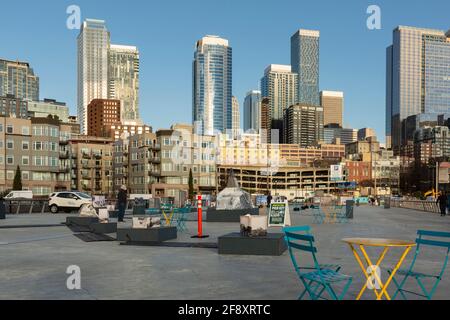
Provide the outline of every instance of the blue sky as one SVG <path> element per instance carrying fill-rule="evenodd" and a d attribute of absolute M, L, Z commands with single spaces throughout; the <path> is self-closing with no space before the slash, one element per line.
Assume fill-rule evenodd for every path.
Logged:
<path fill-rule="evenodd" d="M 392 40 L 392 31 L 398 24 L 446 30 L 450 29 L 450 2 L 442 0 L 414 1 L 348 0 L 343 1 L 265 0 L 150 0 L 107 0 L 85 1 L 77 0 L 9 1 L 1 0 L 2 16 L 0 23 L 0 57 L 29 61 L 40 78 L 41 98 L 47 97 L 67 102 L 72 113 L 76 114 L 76 38 L 79 31 L 66 29 L 66 8 L 73 4 L 80 6 L 83 19 L 94 18 L 106 20 L 113 44 L 138 45 L 141 55 L 141 81 L 140 104 L 142 118 L 155 129 L 165 128 L 174 123 L 191 123 L 192 93 L 192 60 L 196 40 L 207 34 L 215 34 L 228 38 L 233 49 L 233 90 L 241 105 L 247 91 L 257 89 L 265 67 L 270 64 L 290 64 L 290 36 L 299 28 L 321 30 L 321 90 L 337 90 L 345 92 L 345 124 L 354 128 L 371 127 L 377 130 L 380 140 L 384 140 L 385 104 L 385 49 Z M 367 7 L 372 4 L 380 5 L 382 14 L 382 29 L 371 31 L 366 28 Z"/>

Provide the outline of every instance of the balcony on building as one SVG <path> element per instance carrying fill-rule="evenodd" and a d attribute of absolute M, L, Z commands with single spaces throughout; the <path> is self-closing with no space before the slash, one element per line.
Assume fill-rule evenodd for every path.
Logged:
<path fill-rule="evenodd" d="M 82 169 L 84 169 L 88 170 L 92 168 L 92 166 L 88 163 L 83 163 L 82 165 Z"/>
<path fill-rule="evenodd" d="M 161 172 L 158 170 L 154 171 L 151 171 L 149 172 L 151 176 L 157 177 L 161 177 Z"/>
<path fill-rule="evenodd" d="M 69 152 L 67 151 L 60 151 L 60 153 L 59 158 L 65 160 L 69 158 Z"/>
<path fill-rule="evenodd" d="M 92 157 L 90 153 L 84 152 L 82 154 L 83 159 L 91 159 Z"/>
<path fill-rule="evenodd" d="M 161 149 L 161 145 L 158 143 L 152 143 L 149 148 L 149 151 L 160 151 Z"/>

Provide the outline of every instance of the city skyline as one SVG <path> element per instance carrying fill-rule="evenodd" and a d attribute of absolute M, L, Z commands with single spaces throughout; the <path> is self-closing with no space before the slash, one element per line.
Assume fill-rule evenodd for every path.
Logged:
<path fill-rule="evenodd" d="M 143 120 L 156 129 L 166 127 L 175 122 L 190 123 L 191 87 L 191 64 L 193 43 L 206 34 L 219 34 L 231 42 L 234 50 L 234 65 L 233 94 L 242 102 L 247 91 L 258 89 L 258 81 L 265 67 L 270 64 L 289 64 L 290 35 L 298 29 L 311 29 L 320 31 L 321 41 L 320 90 L 338 90 L 346 93 L 345 125 L 356 128 L 369 126 L 377 130 L 380 140 L 384 140 L 385 70 L 385 49 L 392 39 L 392 30 L 401 25 L 447 30 L 448 24 L 441 14 L 449 5 L 442 1 L 424 4 L 408 4 L 408 15 L 399 9 L 403 4 L 391 4 L 381 0 L 379 4 L 382 11 L 382 30 L 368 31 L 366 24 L 368 2 L 354 1 L 338 6 L 326 1 L 327 6 L 335 7 L 336 17 L 349 17 L 340 23 L 330 21 L 330 15 L 318 10 L 319 5 L 303 2 L 296 4 L 290 3 L 293 9 L 297 8 L 309 9 L 309 16 L 299 12 L 293 14 L 287 13 L 278 26 L 266 26 L 258 34 L 250 32 L 260 24 L 250 28 L 239 14 L 236 21 L 224 23 L 223 18 L 216 22 L 209 18 L 182 31 L 179 27 L 183 20 L 170 26 L 166 22 L 161 28 L 153 29 L 150 19 L 144 20 L 148 25 L 143 29 L 151 35 L 143 36 L 142 32 L 135 32 L 137 26 L 143 27 L 142 22 L 125 26 L 118 17 L 119 9 L 102 10 L 103 1 L 92 5 L 81 0 L 82 20 L 92 18 L 105 20 L 116 42 L 133 44 L 140 48 L 142 59 L 140 106 Z M 43 29 L 50 35 L 48 40 L 58 39 L 62 43 L 55 50 L 56 59 L 43 58 L 39 50 L 40 45 L 35 42 L 22 41 L 35 49 L 23 49 L 16 41 L 2 49 L 2 59 L 28 61 L 41 79 L 41 98 L 53 98 L 67 103 L 73 115 L 76 107 L 76 57 L 75 40 L 79 31 L 65 28 L 67 1 L 53 5 L 39 4 L 47 9 L 42 16 L 43 23 L 33 27 L 36 33 Z M 163 16 L 169 13 L 166 5 L 141 5 L 154 9 L 148 15 L 159 13 Z M 194 12 L 202 5 L 200 1 L 189 6 L 179 3 L 178 8 Z M 352 44 L 348 46 L 348 39 L 333 39 L 346 33 L 353 35 Z M 22 28 L 31 28 L 26 23 L 17 30 L 27 40 L 28 34 Z M 158 60 L 166 50 L 163 44 L 173 50 L 166 54 L 166 60 Z M 180 60 L 168 69 L 167 62 L 176 57 Z M 243 24 L 249 29 L 243 35 L 237 34 Z M 275 9 L 274 4 L 266 4 L 261 11 Z M 176 28 L 180 41 L 170 40 Z M 263 39 L 268 39 L 270 46 L 264 52 L 260 49 L 267 46 Z M 179 93 L 167 100 L 168 91 Z M 41 45 L 47 44 L 47 37 L 40 37 Z M 178 12 L 169 12 L 175 18 L 179 18 Z M 61 65 L 67 66 L 67 70 L 60 72 Z M 29 3 L 30 13 L 36 4 Z M 355 52 L 355 42 L 361 47 Z M 167 70 L 167 74 L 161 74 L 161 68 Z M 14 3 L 6 7 L 15 8 Z M 417 12 L 421 12 L 421 17 L 417 17 Z M 159 110 L 169 110 L 165 114 Z M 53 68 L 58 69 L 58 76 Z M 169 82 L 176 75 L 177 79 Z M 48 25 L 54 27 L 47 30 Z M 7 18 L 3 23 L 9 23 Z M 217 6 L 212 2 L 211 7 Z"/>

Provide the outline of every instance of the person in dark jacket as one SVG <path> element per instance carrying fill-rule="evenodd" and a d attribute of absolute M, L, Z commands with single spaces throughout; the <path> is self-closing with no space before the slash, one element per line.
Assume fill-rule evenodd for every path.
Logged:
<path fill-rule="evenodd" d="M 272 201 L 273 198 L 270 192 L 267 197 L 267 204 L 268 208 L 270 208 Z"/>
<path fill-rule="evenodd" d="M 125 185 L 123 185 L 119 191 L 117 199 L 118 219 L 119 222 L 124 222 L 124 219 L 127 202 L 127 189 Z"/>
<path fill-rule="evenodd" d="M 441 216 L 446 216 L 446 211 L 448 204 L 448 198 L 445 192 L 442 192 L 439 197 L 438 196 L 437 202 L 439 205 L 440 206 Z"/>

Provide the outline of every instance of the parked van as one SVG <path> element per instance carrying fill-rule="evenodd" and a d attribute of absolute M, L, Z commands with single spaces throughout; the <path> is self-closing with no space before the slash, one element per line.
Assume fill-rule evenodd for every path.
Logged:
<path fill-rule="evenodd" d="M 30 190 L 25 190 L 21 191 L 12 191 L 7 195 L 6 195 L 4 199 L 6 200 L 23 199 L 33 199 L 33 192 Z"/>

